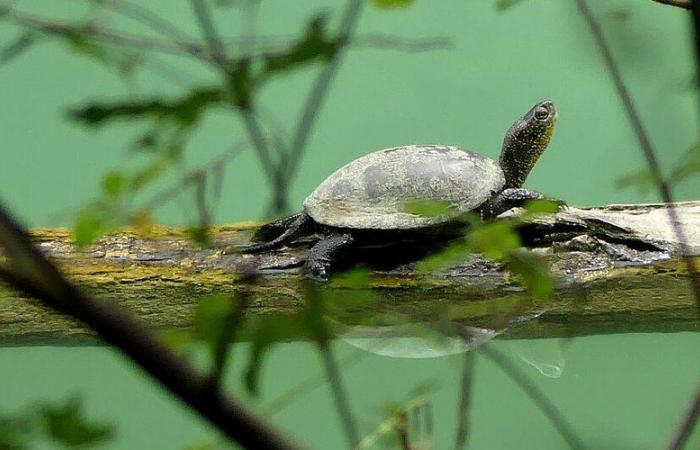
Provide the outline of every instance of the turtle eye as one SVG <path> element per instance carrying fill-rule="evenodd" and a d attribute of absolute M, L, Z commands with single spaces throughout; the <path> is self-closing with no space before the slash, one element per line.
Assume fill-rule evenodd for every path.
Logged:
<path fill-rule="evenodd" d="M 549 116 L 549 111 L 546 107 L 542 106 L 538 108 L 537 109 L 534 114 L 535 118 L 539 120 L 544 120 L 548 118 Z"/>

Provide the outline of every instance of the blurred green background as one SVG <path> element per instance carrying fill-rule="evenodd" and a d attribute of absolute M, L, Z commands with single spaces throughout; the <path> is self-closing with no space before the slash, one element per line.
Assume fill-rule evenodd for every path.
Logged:
<path fill-rule="evenodd" d="M 356 43 L 348 49 L 315 124 L 298 174 L 288 192 L 292 209 L 327 175 L 348 161 L 379 148 L 414 143 L 455 144 L 497 158 L 506 128 L 537 101 L 548 97 L 559 105 L 560 117 L 554 140 L 527 181 L 527 186 L 576 205 L 657 201 L 655 190 L 616 189 L 618 179 L 646 165 L 601 57 L 573 0 L 523 0 L 501 13 L 498 0 L 416 0 L 410 7 L 388 10 L 366 5 L 360 19 Z M 149 157 L 130 148 L 146 127 L 122 122 L 92 130 L 67 118 L 69 110 L 95 102 L 182 95 L 190 87 L 217 83 L 219 74 L 191 61 L 166 56 L 125 78 L 49 39 L 0 67 L 0 199 L 30 226 L 71 226 L 77 210 L 98 195 L 104 175 L 114 169 L 129 171 L 144 165 Z M 544 340 L 501 341 L 494 343 L 538 384 L 567 415 L 590 448 L 640 449 L 661 447 L 673 431 L 697 380 L 697 334 L 648 334 L 592 336 L 572 341 Z M 106 347 L 7 347 L 0 349 L 0 407 L 3 413 L 77 392 L 85 401 L 87 413 L 115 424 L 119 435 L 104 448 L 182 448 L 185 444 L 216 441 L 214 432 Z M 695 71 L 687 13 L 649 0 L 589 0 L 606 33 L 665 169 L 673 167 L 698 140 L 696 98 L 692 89 Z M 365 355 L 362 363 L 343 372 L 363 432 L 370 432 L 381 419 L 385 402 L 405 400 L 419 383 L 437 378 L 436 391 L 430 395 L 436 418 L 436 448 L 451 447 L 462 356 L 416 360 Z M 563 448 L 564 443 L 543 415 L 500 370 L 479 356 L 475 378 L 471 449 Z M 271 192 L 255 153 L 247 150 L 227 166 L 221 199 L 214 211 L 213 223 L 264 218 Z M 274 418 L 275 422 L 314 449 L 342 448 L 344 439 L 325 384 Z M 208 113 L 187 146 L 184 162 L 151 190 L 170 185 L 189 169 L 205 163 L 247 135 L 236 113 L 220 109 Z M 345 1 L 265 0 L 260 5 L 257 33 L 283 43 L 301 35 L 309 19 L 320 11 L 327 11 L 334 26 Z M 291 134 L 319 67 L 312 64 L 272 81 L 260 95 L 261 115 Z M 309 376 L 321 375 L 318 357 L 302 342 L 276 346 L 263 371 L 262 404 Z M 85 13 L 86 0 L 23 0 L 16 3 L 21 10 L 51 18 L 73 20 Z M 377 35 L 413 39 L 441 36 L 450 40 L 450 47 L 414 53 L 368 45 Z M 154 0 L 144 4 L 194 35 L 200 36 L 188 1 Z M 154 211 L 164 223 L 189 225 L 196 221 L 192 190 L 184 190 L 180 198 Z M 246 26 L 238 8 L 216 8 L 217 25 L 225 36 L 241 35 Z M 239 379 L 248 346 L 238 345 L 228 381 L 234 395 L 242 395 Z M 674 186 L 677 199 L 698 199 L 700 191 L 697 177 Z M 563 372 L 558 379 L 541 376 L 536 366 L 556 356 Z M 20 34 L 20 29 L 0 20 L 0 42 L 10 42 Z M 114 16 L 113 25 L 138 33 L 150 32 L 131 20 Z M 356 357 L 360 351 L 337 342 L 339 358 Z"/>
<path fill-rule="evenodd" d="M 577 205 L 656 201 L 656 192 L 615 188 L 618 178 L 645 167 L 640 150 L 589 31 L 571 0 L 525 0 L 500 13 L 495 1 L 442 0 L 438 2 L 417 1 L 408 8 L 385 10 L 368 6 L 362 13 L 357 33 L 359 44 L 349 47 L 312 132 L 301 170 L 289 189 L 290 205 L 295 209 L 316 184 L 345 162 L 379 148 L 414 143 L 457 144 L 497 158 L 506 128 L 538 99 L 551 98 L 560 106 L 560 119 L 554 140 L 528 180 L 527 186 Z M 71 225 L 76 209 L 95 196 L 106 170 L 138 166 L 143 158 L 128 149 L 142 127 L 116 123 L 92 130 L 67 119 L 67 110 L 93 102 L 116 100 L 135 94 L 141 97 L 182 95 L 185 85 L 214 83 L 218 75 L 188 60 L 161 57 L 182 85 L 145 70 L 125 79 L 54 41 L 42 42 L 0 69 L 2 160 L 0 167 L 0 198 L 31 226 Z M 591 2 L 609 40 L 664 166 L 671 167 L 697 140 L 689 24 L 682 10 L 648 1 L 611 0 Z M 227 167 L 221 202 L 214 211 L 214 223 L 263 218 L 270 192 L 256 157 L 248 150 Z M 326 10 L 335 24 L 343 2 L 267 0 L 260 4 L 257 34 L 285 41 L 299 35 L 310 17 Z M 318 67 L 308 66 L 271 82 L 261 94 L 262 115 L 277 117 L 280 126 L 291 133 Z M 235 114 L 221 110 L 208 114 L 188 146 L 183 169 L 209 161 L 232 143 L 247 136 Z M 416 53 L 368 47 L 361 38 L 384 34 L 404 38 L 447 37 L 451 47 Z M 75 0 L 26 0 L 18 3 L 22 10 L 54 18 L 78 18 L 86 2 Z M 148 7 L 199 37 L 188 2 L 150 1 Z M 157 211 L 158 220 L 174 224 L 194 222 L 190 193 L 183 193 L 184 200 L 172 202 Z M 241 34 L 243 18 L 236 8 L 217 8 L 215 17 L 223 35 Z M 675 188 L 677 199 L 697 199 L 698 179 L 690 179 Z M 0 40 L 14 40 L 19 30 L 6 23 L 0 23 Z M 136 22 L 115 16 L 114 23 L 127 30 L 143 31 Z"/>

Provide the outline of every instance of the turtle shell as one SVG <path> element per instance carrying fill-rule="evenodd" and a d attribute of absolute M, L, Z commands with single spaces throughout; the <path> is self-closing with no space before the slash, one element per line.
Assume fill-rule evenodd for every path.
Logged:
<path fill-rule="evenodd" d="M 505 182 L 503 172 L 495 161 L 468 150 L 450 146 L 426 145 L 414 145 L 379 150 L 357 159 L 337 170 L 318 186 L 304 201 L 305 212 L 317 222 L 330 226 L 357 229 L 415 229 L 446 222 L 455 217 L 478 207 L 501 190 Z M 439 202 L 448 206 L 447 212 L 438 216 L 423 216 L 407 211 L 407 203 L 413 200 Z"/>

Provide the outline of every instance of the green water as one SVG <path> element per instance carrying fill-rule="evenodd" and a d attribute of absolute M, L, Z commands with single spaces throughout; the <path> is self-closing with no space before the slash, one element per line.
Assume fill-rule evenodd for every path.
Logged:
<path fill-rule="evenodd" d="M 670 334 L 637 334 L 588 337 L 565 341 L 554 340 L 500 341 L 490 344 L 505 354 L 540 387 L 571 423 L 589 449 L 661 449 L 670 436 L 697 381 L 700 364 L 697 354 L 700 336 L 693 333 Z M 105 449 L 176 449 L 188 444 L 217 441 L 215 433 L 112 351 L 101 347 L 21 347 L 0 349 L 2 369 L 2 408 L 13 410 L 43 399 L 61 400 L 71 393 L 81 393 L 90 416 L 114 423 L 118 431 L 117 439 Z M 423 359 L 388 358 L 368 353 L 340 342 L 335 347 L 339 361 L 345 361 L 343 377 L 362 430 L 367 433 L 377 428 L 388 401 L 401 402 L 408 400 L 419 386 L 430 380 L 433 386 L 427 396 L 433 408 L 436 449 L 453 448 L 463 355 Z M 483 356 L 477 356 L 472 405 L 469 414 L 471 428 L 470 449 L 550 449 L 566 448 L 566 444 L 543 414 L 503 372 Z M 346 448 L 328 385 L 320 380 L 316 389 L 304 392 L 270 417 L 297 439 L 314 449 L 335 449 Z M 277 345 L 265 362 L 260 398 L 251 401 L 263 408 L 269 402 L 310 378 L 324 379 L 316 351 L 306 343 L 290 343 Z M 247 349 L 238 347 L 233 355 L 235 366 L 227 378 L 231 393 L 244 395 L 239 383 L 241 363 Z M 558 378 L 546 377 L 531 364 L 556 360 L 561 370 Z M 700 442 L 698 435 L 687 448 L 695 448 Z"/>
<path fill-rule="evenodd" d="M 551 97 L 559 106 L 560 118 L 553 142 L 528 180 L 527 186 L 579 205 L 657 201 L 655 193 L 616 189 L 616 179 L 645 165 L 638 145 L 590 35 L 571 0 L 527 0 L 500 15 L 491 0 L 418 0 L 407 10 L 383 11 L 368 7 L 362 14 L 358 33 L 367 37 L 381 32 L 404 37 L 448 36 L 451 48 L 411 54 L 392 50 L 353 48 L 346 56 L 318 118 L 299 175 L 289 189 L 291 204 L 297 206 L 314 186 L 340 165 L 371 150 L 408 143 L 441 143 L 465 146 L 496 158 L 505 129 L 537 100 Z M 0 199 L 30 226 L 70 226 L 75 209 L 93 197 L 106 170 L 139 166 L 144 160 L 126 149 L 137 134 L 134 128 L 121 123 L 92 131 L 66 120 L 66 109 L 97 100 L 116 100 L 129 93 L 178 95 L 183 89 L 146 71 L 126 83 L 95 63 L 81 59 L 57 43 L 45 42 L 0 69 Z M 660 449 L 670 436 L 700 374 L 696 333 L 611 335 L 579 338 L 563 343 L 553 340 L 498 341 L 493 343 L 534 379 L 566 416 L 590 449 Z M 8 413 L 38 401 L 82 394 L 89 414 L 116 424 L 118 437 L 107 449 L 173 449 L 216 438 L 215 433 L 108 348 L 55 346 L 0 348 L 0 410 Z M 670 168 L 698 139 L 689 28 L 684 12 L 648 1 L 592 0 L 664 167 Z M 402 401 L 425 380 L 435 378 L 436 389 L 428 394 L 434 413 L 437 449 L 452 448 L 462 355 L 425 359 L 397 359 L 368 354 L 343 374 L 364 433 L 375 428 L 386 400 Z M 488 360 L 478 356 L 472 407 L 470 449 L 565 449 L 564 441 L 528 398 Z M 312 449 L 340 449 L 345 445 L 327 385 L 323 384 L 273 416 L 273 420 Z M 217 223 L 262 217 L 270 190 L 253 153 L 243 153 L 227 168 L 222 200 L 213 215 Z M 318 356 L 304 343 L 289 343 L 276 346 L 264 368 L 261 398 L 250 402 L 263 404 L 310 376 L 320 375 Z M 260 8 L 260 34 L 287 37 L 296 34 L 313 13 L 327 9 L 335 20 L 340 2 L 265 0 Z M 222 111 L 207 116 L 188 147 L 186 167 L 206 162 L 245 134 L 235 116 Z M 290 133 L 316 71 L 310 67 L 273 82 L 263 93 L 262 103 Z M 82 1 L 28 0 L 17 2 L 23 10 L 54 17 L 76 17 Z M 159 0 L 148 5 L 184 28 L 197 33 L 188 4 Z M 181 199 L 158 209 L 157 218 L 166 223 L 189 224 L 196 220 L 185 193 Z M 202 85 L 213 81 L 215 76 L 195 64 L 163 58 Z M 241 32 L 239 15 L 223 9 L 218 21 L 228 36 Z M 698 199 L 697 177 L 674 187 L 677 199 Z M 545 377 L 534 367 L 554 358 L 562 371 L 558 378 Z M 340 360 L 355 359 L 364 352 L 339 341 L 336 345 Z M 232 392 L 239 393 L 240 362 L 228 376 Z M 18 30 L 0 22 L 0 42 L 10 41 Z M 240 361 L 246 348 L 239 348 L 234 358 Z M 127 29 L 141 30 L 124 20 Z"/>

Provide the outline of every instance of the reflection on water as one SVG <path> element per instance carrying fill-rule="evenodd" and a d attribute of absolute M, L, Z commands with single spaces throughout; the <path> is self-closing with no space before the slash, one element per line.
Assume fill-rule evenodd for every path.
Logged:
<path fill-rule="evenodd" d="M 418 327 L 408 324 L 395 326 L 373 327 L 356 326 L 350 327 L 342 334 L 341 339 L 345 342 L 357 348 L 382 356 L 396 358 L 435 358 L 464 352 L 473 349 L 497 336 L 499 332 L 492 330 L 466 326 L 462 327 L 463 335 L 469 337 L 465 339 L 447 336 L 439 332 L 426 327 Z"/>
<path fill-rule="evenodd" d="M 497 350 L 529 374 L 532 381 L 560 409 L 590 449 L 662 449 L 677 423 L 698 380 L 700 337 L 698 333 L 653 334 L 649 333 L 582 337 L 567 341 L 563 350 L 559 339 L 515 340 L 491 339 L 486 345 Z M 210 428 L 187 411 L 112 350 L 101 347 L 46 347 L 0 347 L 1 382 L 0 387 L 0 412 L 13 412 L 40 400 L 57 400 L 79 392 L 84 400 L 87 415 L 114 423 L 118 431 L 116 440 L 104 449 L 183 449 L 185 445 L 217 441 Z M 435 449 L 453 448 L 463 355 L 455 354 L 429 358 L 396 358 L 368 352 L 339 341 L 333 345 L 362 434 L 371 433 L 383 419 L 388 402 L 404 402 L 416 395 L 416 390 L 430 380 L 432 386 L 425 394 L 433 412 Z M 472 390 L 469 449 L 558 449 L 567 447 L 552 425 L 516 384 L 477 349 Z M 291 403 L 265 414 L 310 449 L 342 449 L 346 447 L 327 383 L 321 382 L 298 393 Z M 255 405 L 264 405 L 309 379 L 323 380 L 323 373 L 315 346 L 307 342 L 292 342 L 276 345 L 267 356 L 262 371 L 260 396 L 246 400 Z M 235 396 L 246 398 L 241 382 L 250 346 L 242 343 L 233 350 L 231 370 L 227 375 L 227 387 Z M 523 355 L 532 362 L 550 364 L 565 353 L 566 369 L 556 378 L 547 377 L 517 355 Z M 687 448 L 698 448 L 700 436 L 695 436 Z"/>
<path fill-rule="evenodd" d="M 562 340 L 553 339 L 541 340 L 533 340 L 531 345 L 526 348 L 528 349 L 521 350 L 516 353 L 519 358 L 544 376 L 552 378 L 560 378 L 564 371 L 565 363 L 564 353 L 562 349 L 563 345 Z"/>

